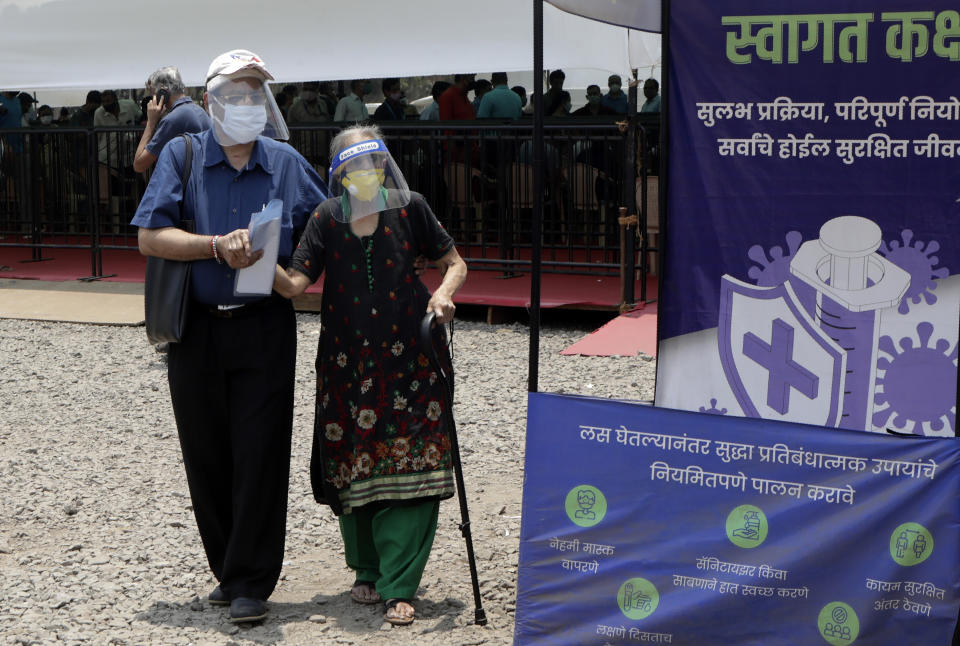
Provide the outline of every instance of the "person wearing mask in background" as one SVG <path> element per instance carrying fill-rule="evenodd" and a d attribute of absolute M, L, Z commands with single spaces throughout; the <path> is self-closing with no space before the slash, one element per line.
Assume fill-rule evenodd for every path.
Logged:
<path fill-rule="evenodd" d="M 474 89 L 474 98 L 471 104 L 474 110 L 475 115 L 477 115 L 479 111 L 479 107 L 483 97 L 493 89 L 492 83 L 486 79 L 478 79 L 475 84 Z"/>
<path fill-rule="evenodd" d="M 382 91 L 384 96 L 384 100 L 378 107 L 373 116 L 373 121 L 399 121 L 404 119 L 405 115 L 405 97 L 403 88 L 399 79 L 395 78 L 387 78 L 382 81 Z"/>
<path fill-rule="evenodd" d="M 320 85 L 317 81 L 305 82 L 299 97 L 288 112 L 288 124 L 293 125 L 306 125 L 322 123 L 330 120 L 333 111 L 327 112 L 325 102 L 321 101 L 319 93 Z M 316 167 L 327 164 L 325 154 L 329 134 L 323 131 L 307 130 L 292 131 L 289 143 Z"/>
<path fill-rule="evenodd" d="M 572 113 L 572 116 L 592 116 L 613 115 L 618 114 L 602 104 L 602 92 L 599 86 L 594 84 L 587 87 L 586 92 L 587 103 L 583 106 Z"/>
<path fill-rule="evenodd" d="M 319 83 L 315 81 L 304 83 L 299 99 L 290 109 L 288 122 L 292 125 L 297 124 L 307 124 L 324 122 L 329 120 L 330 116 L 326 109 L 326 104 L 320 100 L 319 91 Z"/>
<path fill-rule="evenodd" d="M 364 80 L 356 79 L 351 82 L 351 92 L 340 100 L 337 105 L 334 117 L 334 122 L 363 122 L 369 120 L 369 113 L 363 99 L 364 95 L 369 94 L 372 89 L 369 82 Z"/>
<path fill-rule="evenodd" d="M 319 84 L 319 100 L 324 104 L 325 112 L 332 117 L 335 113 L 339 98 L 337 95 L 337 90 L 336 85 L 332 82 L 327 81 Z"/>
<path fill-rule="evenodd" d="M 102 102 L 100 107 L 95 111 L 93 124 L 95 128 L 133 126 L 137 124 L 140 117 L 139 107 L 134 101 L 127 99 L 118 99 L 116 92 L 112 90 L 105 90 L 102 94 Z M 110 132 L 104 132 L 99 134 L 98 153 L 98 159 L 100 163 L 115 170 L 122 169 L 125 176 L 133 176 L 133 170 L 128 151 L 132 149 L 132 142 L 129 137 L 132 133 Z M 102 183 L 107 183 L 109 179 L 105 176 L 101 176 Z M 105 191 L 106 187 L 101 185 L 101 190 Z M 120 142 L 124 143 L 122 150 Z"/>
<path fill-rule="evenodd" d="M 562 70 L 558 69 L 552 71 L 548 77 L 549 85 L 549 89 L 544 95 L 544 114 L 548 116 L 553 115 L 562 105 L 560 94 L 563 90 L 563 86 L 565 79 L 565 74 Z"/>
<path fill-rule="evenodd" d="M 70 118 L 70 127 L 91 128 L 94 124 L 94 116 L 97 110 L 101 106 L 102 100 L 101 92 L 94 90 L 87 93 L 84 105 L 79 108 Z"/>
<path fill-rule="evenodd" d="M 433 83 L 431 90 L 431 95 L 434 101 L 420 114 L 419 119 L 422 121 L 434 121 L 439 120 L 439 99 L 443 92 L 451 86 L 450 82 L 440 80 Z"/>
<path fill-rule="evenodd" d="M 626 114 L 628 106 L 628 96 L 621 90 L 622 86 L 621 76 L 617 75 L 611 75 L 608 79 L 608 84 L 609 92 L 603 96 L 602 105 L 612 110 L 618 114 Z"/>
<path fill-rule="evenodd" d="M 661 98 L 659 94 L 659 84 L 657 80 L 649 77 L 644 83 L 643 88 L 643 93 L 646 99 L 639 110 L 642 113 L 660 113 Z"/>
<path fill-rule="evenodd" d="M 512 119 L 519 119 L 522 113 L 523 104 L 519 96 L 508 87 L 508 78 L 506 72 L 494 72 L 491 78 L 493 89 L 483 96 L 477 112 L 477 118 Z"/>
<path fill-rule="evenodd" d="M 38 120 L 37 125 L 41 127 L 56 127 L 59 125 L 54 119 L 54 113 L 52 108 L 48 105 L 42 105 L 37 109 Z"/>
<path fill-rule="evenodd" d="M 475 120 L 475 112 L 470 102 L 467 98 L 467 93 L 475 88 L 475 74 L 456 74 L 452 85 L 443 92 L 438 101 L 439 119 L 444 120 Z"/>
<path fill-rule="evenodd" d="M 101 96 L 101 105 L 94 113 L 94 127 L 112 127 L 136 125 L 141 116 L 139 107 L 134 100 L 123 98 L 119 98 L 114 90 L 104 90 Z"/>
<path fill-rule="evenodd" d="M 176 137 L 186 133 L 197 133 L 207 129 L 211 126 L 210 118 L 204 110 L 185 95 L 185 89 L 178 68 L 169 66 L 160 68 L 151 74 L 147 80 L 145 86 L 149 100 L 147 104 L 147 121 L 134 158 L 133 167 L 136 172 L 144 172 L 153 166 L 167 142 Z"/>
<path fill-rule="evenodd" d="M 293 303 L 278 296 L 237 296 L 234 292 L 235 271 L 253 265 L 263 253 L 252 250 L 247 226 L 252 214 L 274 199 L 282 200 L 278 262 L 287 263 L 313 209 L 328 196 L 324 182 L 304 158 L 285 142 L 288 132 L 267 82 L 273 79 L 261 58 L 246 50 L 233 50 L 215 58 L 207 71 L 205 101 L 214 126 L 198 134 L 190 134 L 192 158 L 187 186 L 180 179 L 186 153 L 185 138 L 175 138 L 163 150 L 131 224 L 139 227 L 138 238 L 141 254 L 191 262 L 189 314 L 183 339 L 169 348 L 168 381 L 195 518 L 210 567 L 219 584 L 209 595 L 211 605 L 230 605 L 229 618 L 234 623 L 258 622 L 267 615 L 266 600 L 277 585 L 283 562 L 294 401 L 297 330 Z M 195 234 L 181 229 L 181 215 L 195 223 Z"/>

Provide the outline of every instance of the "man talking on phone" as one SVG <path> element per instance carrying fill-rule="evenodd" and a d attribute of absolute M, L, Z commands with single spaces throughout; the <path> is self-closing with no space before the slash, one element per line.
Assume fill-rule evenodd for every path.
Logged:
<path fill-rule="evenodd" d="M 153 97 L 147 104 L 147 121 L 134 158 L 133 167 L 136 172 L 144 172 L 154 164 L 165 144 L 172 139 L 184 133 L 198 133 L 211 128 L 211 120 L 205 111 L 184 94 L 185 89 L 180 74 L 176 67 L 169 66 L 160 68 L 151 74 L 145 85 L 147 93 Z"/>

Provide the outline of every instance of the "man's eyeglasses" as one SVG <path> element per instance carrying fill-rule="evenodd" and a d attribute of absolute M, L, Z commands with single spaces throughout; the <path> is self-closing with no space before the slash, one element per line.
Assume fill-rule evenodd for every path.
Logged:
<path fill-rule="evenodd" d="M 237 92 L 225 94 L 217 94 L 216 97 L 222 103 L 234 105 L 262 105 L 266 103 L 266 94 L 262 91 L 256 92 Z"/>

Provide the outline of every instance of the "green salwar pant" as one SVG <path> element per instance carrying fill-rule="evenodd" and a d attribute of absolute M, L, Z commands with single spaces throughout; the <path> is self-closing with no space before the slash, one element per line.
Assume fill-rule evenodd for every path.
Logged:
<path fill-rule="evenodd" d="M 345 559 L 348 566 L 355 571 L 357 581 L 375 582 L 377 591 L 384 600 L 396 598 L 414 599 L 433 544 L 438 521 L 439 501 L 430 501 L 417 504 L 394 506 L 384 506 L 376 503 L 365 505 L 339 517 L 340 528 L 345 548 Z"/>

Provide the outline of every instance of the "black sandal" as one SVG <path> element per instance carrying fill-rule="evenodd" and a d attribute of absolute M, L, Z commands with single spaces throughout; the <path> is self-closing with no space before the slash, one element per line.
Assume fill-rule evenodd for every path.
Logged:
<path fill-rule="evenodd" d="M 415 616 L 406 617 L 394 616 L 390 616 L 389 611 L 394 608 L 401 602 L 406 603 L 412 606 L 412 600 L 401 598 L 394 598 L 386 601 L 385 604 L 385 613 L 384 617 L 385 621 L 393 625 L 400 626 L 404 626 L 413 623 Z"/>
<path fill-rule="evenodd" d="M 362 581 L 358 579 L 352 585 L 350 593 L 352 600 L 360 604 L 367 605 L 377 604 L 382 600 L 378 593 L 376 594 L 376 598 L 366 598 L 356 593 L 356 588 L 359 586 L 365 586 L 376 593 L 375 582 L 367 581 Z"/>

